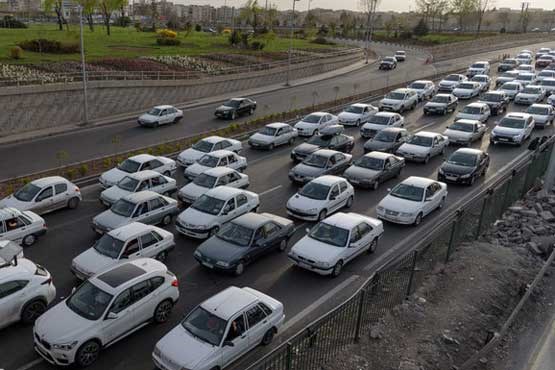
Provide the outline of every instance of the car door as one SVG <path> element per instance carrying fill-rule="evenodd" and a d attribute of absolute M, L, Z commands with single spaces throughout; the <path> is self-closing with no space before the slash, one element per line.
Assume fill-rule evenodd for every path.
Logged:
<path fill-rule="evenodd" d="M 240 166 L 240 163 L 238 159 L 235 154 L 230 154 L 227 158 L 228 163 L 228 167 L 232 168 L 233 169 L 238 170 Z"/>
<path fill-rule="evenodd" d="M 19 244 L 23 239 L 26 236 L 31 232 L 28 229 L 30 222 L 26 220 L 21 216 L 5 220 L 4 222 L 0 221 L 0 239 L 4 239 L 11 240 Z"/>
<path fill-rule="evenodd" d="M 161 175 L 154 177 L 150 179 L 151 186 L 151 190 L 158 193 L 163 194 L 169 191 L 169 182 Z"/>
<path fill-rule="evenodd" d="M 141 248 L 138 238 L 133 238 L 126 243 L 120 256 L 120 260 L 131 260 L 142 257 Z"/>
<path fill-rule="evenodd" d="M 162 243 L 163 238 L 153 231 L 149 231 L 139 237 L 140 245 L 141 248 L 140 253 L 140 257 L 147 257 L 154 258 L 159 254 L 162 249 L 163 244 Z"/>
<path fill-rule="evenodd" d="M 227 185 L 231 187 L 238 188 L 242 185 L 240 183 L 241 177 L 242 176 L 235 172 L 232 172 L 227 175 L 226 174 L 227 181 Z"/>
<path fill-rule="evenodd" d="M 126 289 L 119 294 L 112 302 L 103 319 L 102 331 L 103 335 L 103 344 L 106 345 L 116 340 L 121 336 L 131 330 L 135 324 L 135 319 L 133 311 L 131 307 L 133 303 L 131 289 Z"/>
<path fill-rule="evenodd" d="M 346 262 L 350 261 L 357 256 L 360 252 L 364 250 L 365 247 L 363 239 L 359 229 L 358 225 L 351 230 L 349 241 L 347 248 L 343 248 L 341 259 L 342 257 Z"/>
<path fill-rule="evenodd" d="M 167 213 L 166 204 L 161 198 L 157 197 L 148 201 L 149 211 L 151 222 L 152 224 L 156 224 L 160 223 Z"/>
<path fill-rule="evenodd" d="M 148 205 L 147 201 L 137 205 L 132 217 L 133 221 L 142 222 L 148 224 L 152 222 L 152 216 L 149 211 Z"/>
<path fill-rule="evenodd" d="M 347 182 L 342 180 L 342 181 L 339 182 L 339 189 L 340 193 L 339 198 L 341 206 L 344 205 L 346 205 L 348 200 L 351 195 L 348 190 L 349 188 L 347 184 Z"/>
<path fill-rule="evenodd" d="M 238 215 L 241 215 L 250 212 L 253 207 L 249 202 L 247 196 L 244 194 L 238 194 L 236 197 L 236 206 L 238 211 Z"/>
<path fill-rule="evenodd" d="M 335 184 L 331 189 L 328 196 L 329 206 L 329 210 L 328 214 L 334 212 L 341 207 L 342 201 L 341 197 L 340 196 L 340 192 L 339 185 Z"/>
<path fill-rule="evenodd" d="M 7 232 L 7 230 L 5 222 L 6 221 L 0 220 L 0 240 L 6 239 L 9 240 L 13 240 L 10 233 L 9 235 Z"/>
<path fill-rule="evenodd" d="M 39 214 L 51 211 L 55 209 L 54 204 L 54 191 L 53 186 L 47 186 L 40 191 L 35 198 L 34 205 L 32 208 L 32 210 Z"/>
<path fill-rule="evenodd" d="M 150 279 L 146 279 L 136 284 L 131 287 L 131 296 L 132 302 L 129 308 L 133 314 L 133 328 L 134 328 L 152 319 L 156 303 L 155 300 L 156 297 L 152 294 L 153 290 L 153 286 Z"/>
<path fill-rule="evenodd" d="M 54 193 L 53 200 L 54 198 L 53 205 L 54 209 L 58 209 L 65 208 L 67 205 L 69 199 L 68 184 L 65 182 L 61 183 L 58 183 L 54 185 Z"/>
<path fill-rule="evenodd" d="M 221 224 L 223 224 L 240 215 L 235 203 L 235 198 L 232 198 L 227 201 L 222 210 L 220 216 L 221 220 Z"/>
<path fill-rule="evenodd" d="M 245 316 L 243 311 L 233 317 L 229 322 L 222 346 L 221 351 L 221 363 L 220 361 L 221 368 L 223 368 L 245 353 L 250 349 L 249 340 L 249 334 L 247 328 Z"/>
<path fill-rule="evenodd" d="M 395 175 L 392 166 L 391 158 L 386 158 L 384 162 L 384 168 L 382 173 L 380 176 L 379 180 L 380 182 L 384 182 L 391 178 Z"/>
<path fill-rule="evenodd" d="M 272 251 L 279 246 L 283 238 L 281 231 L 281 227 L 274 223 L 275 222 L 270 221 L 265 224 L 261 227 L 263 232 L 263 237 L 262 244 L 258 245 L 261 250 L 260 255 L 266 254 Z"/>
<path fill-rule="evenodd" d="M 344 172 L 350 165 L 350 164 L 347 158 L 344 154 L 339 153 L 334 155 L 336 163 L 337 168 L 335 172 L 335 173 L 340 174 Z"/>
<path fill-rule="evenodd" d="M 270 327 L 271 323 L 269 321 L 265 311 L 261 308 L 259 304 L 256 304 L 246 310 L 246 315 L 248 326 L 249 347 L 252 348 L 260 344 L 265 334 Z"/>
<path fill-rule="evenodd" d="M 0 327 L 19 320 L 20 311 L 23 305 L 26 301 L 26 295 L 25 288 L 29 282 L 28 280 L 12 280 L 0 284 Z"/>
<path fill-rule="evenodd" d="M 439 154 L 441 150 L 439 138 L 439 136 L 435 136 L 433 139 L 433 144 L 431 150 L 431 156 L 434 156 Z"/>
<path fill-rule="evenodd" d="M 425 216 L 431 212 L 434 208 L 434 200 L 435 190 L 433 186 L 433 184 L 431 184 L 427 186 L 425 193 L 423 205 L 423 215 Z"/>

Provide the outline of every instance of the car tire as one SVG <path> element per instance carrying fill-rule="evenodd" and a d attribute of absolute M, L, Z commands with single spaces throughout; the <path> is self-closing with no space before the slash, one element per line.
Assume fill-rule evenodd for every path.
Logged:
<path fill-rule="evenodd" d="M 275 332 L 274 328 L 271 328 L 267 330 L 262 339 L 261 344 L 265 346 L 270 345 L 273 340 L 274 334 L 275 336 Z"/>
<path fill-rule="evenodd" d="M 70 209 L 76 209 L 78 206 L 80 202 L 80 199 L 77 197 L 73 197 L 68 201 L 67 206 Z"/>
<path fill-rule="evenodd" d="M 166 299 L 157 305 L 153 315 L 153 321 L 157 324 L 161 324 L 167 322 L 171 314 L 174 305 L 171 299 Z"/>
<path fill-rule="evenodd" d="M 287 250 L 288 243 L 288 239 L 283 239 L 280 243 L 278 249 L 279 252 L 283 252 Z"/>
<path fill-rule="evenodd" d="M 81 345 L 77 351 L 75 357 L 75 362 L 78 366 L 83 368 L 92 365 L 98 359 L 101 348 L 101 346 L 99 342 L 95 340 L 90 340 Z"/>
<path fill-rule="evenodd" d="M 30 235 L 26 235 L 22 240 L 22 242 L 23 246 L 28 247 L 32 246 L 35 242 L 36 242 L 37 238 L 34 234 L 28 234 Z"/>
<path fill-rule="evenodd" d="M 274 144 L 272 143 L 268 146 L 268 150 L 271 151 L 274 149 Z"/>
<path fill-rule="evenodd" d="M 373 254 L 376 250 L 378 245 L 378 239 L 377 237 L 373 239 L 369 247 L 368 252 L 369 254 Z"/>
<path fill-rule="evenodd" d="M 235 111 L 233 111 L 231 115 L 231 120 L 233 120 L 237 119 L 237 112 Z"/>
<path fill-rule="evenodd" d="M 337 277 L 341 274 L 343 266 L 343 261 L 341 260 L 339 261 L 338 261 L 334 267 L 333 267 L 331 275 L 333 278 Z"/>
<path fill-rule="evenodd" d="M 317 129 L 315 129 L 312 134 L 312 136 L 315 136 L 319 134 L 319 130 Z"/>
<path fill-rule="evenodd" d="M 444 197 L 443 197 L 438 206 L 437 209 L 442 209 L 444 207 L 446 198 Z"/>
<path fill-rule="evenodd" d="M 476 180 L 476 176 L 474 175 L 472 175 L 469 182 L 469 186 L 473 186 Z"/>
<path fill-rule="evenodd" d="M 254 108 L 250 108 L 249 113 L 249 115 L 253 115 L 255 111 L 255 109 Z"/>
<path fill-rule="evenodd" d="M 422 221 L 423 215 L 421 211 L 416 217 L 414 222 L 413 223 L 414 226 L 419 226 Z"/>
<path fill-rule="evenodd" d="M 347 201 L 345 206 L 347 207 L 345 208 L 351 208 L 353 204 L 354 200 L 353 196 L 350 196 Z"/>
<path fill-rule="evenodd" d="M 360 127 L 361 123 L 361 121 L 359 118 L 356 122 L 356 127 Z"/>
<path fill-rule="evenodd" d="M 379 181 L 377 180 L 375 181 L 374 182 L 371 187 L 372 190 L 376 191 L 379 187 Z"/>
<path fill-rule="evenodd" d="M 445 108 L 442 112 L 442 115 L 446 115 L 448 112 L 447 108 L 446 110 Z"/>
<path fill-rule="evenodd" d="M 245 269 L 245 262 L 242 260 L 240 260 L 235 268 L 234 273 L 235 276 L 239 276 L 243 274 Z"/>
<path fill-rule="evenodd" d="M 168 256 L 168 252 L 166 251 L 161 251 L 156 255 L 155 259 L 163 263 L 166 261 Z"/>
<path fill-rule="evenodd" d="M 323 210 L 321 210 L 318 216 L 318 220 L 316 221 L 321 221 L 327 217 L 327 212 L 324 208 Z"/>
<path fill-rule="evenodd" d="M 288 142 L 288 145 L 291 146 L 294 144 L 295 140 L 295 138 L 290 138 Z"/>
<path fill-rule="evenodd" d="M 39 317 L 46 311 L 47 307 L 46 303 L 40 299 L 36 299 L 32 301 L 27 303 L 26 303 L 22 310 L 21 309 L 20 320 L 23 324 L 28 325 L 33 324 L 38 317 Z"/>
<path fill-rule="evenodd" d="M 425 164 L 429 164 L 428 163 L 430 159 L 430 155 L 427 155 L 425 158 L 423 163 Z"/>
<path fill-rule="evenodd" d="M 161 222 L 163 226 L 166 226 L 170 224 L 172 220 L 172 216 L 168 214 L 164 216 Z"/>

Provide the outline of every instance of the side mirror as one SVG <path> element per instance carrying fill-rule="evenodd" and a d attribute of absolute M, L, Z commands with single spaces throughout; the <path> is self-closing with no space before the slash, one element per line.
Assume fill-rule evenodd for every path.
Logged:
<path fill-rule="evenodd" d="M 76 287 L 73 287 L 71 291 L 72 296 L 75 292 L 76 290 Z"/>
<path fill-rule="evenodd" d="M 389 193 L 390 193 L 392 189 L 391 188 L 387 188 L 386 192 L 387 191 Z"/>
<path fill-rule="evenodd" d="M 310 228 L 306 227 L 308 228 L 305 228 L 305 231 L 307 234 L 310 233 Z"/>
<path fill-rule="evenodd" d="M 429 202 L 433 199 L 430 198 L 427 198 L 426 197 L 425 202 Z"/>
<path fill-rule="evenodd" d="M 234 347 L 234 343 L 233 342 L 228 340 L 229 341 L 224 341 L 223 346 L 226 347 Z"/>
<path fill-rule="evenodd" d="M 106 316 L 106 320 L 113 320 L 118 318 L 119 316 L 118 314 L 113 312 L 109 312 Z"/>

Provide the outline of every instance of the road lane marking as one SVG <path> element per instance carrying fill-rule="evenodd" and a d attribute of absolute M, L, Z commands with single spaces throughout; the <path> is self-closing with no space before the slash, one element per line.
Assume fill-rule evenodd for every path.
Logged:
<path fill-rule="evenodd" d="M 38 358 L 22 366 L 15 370 L 26 370 L 30 369 L 44 361 L 42 358 Z"/>
<path fill-rule="evenodd" d="M 272 188 L 267 190 L 260 193 L 259 192 L 259 196 L 262 196 L 270 193 L 283 187 L 283 185 L 279 185 L 277 186 L 276 186 Z"/>

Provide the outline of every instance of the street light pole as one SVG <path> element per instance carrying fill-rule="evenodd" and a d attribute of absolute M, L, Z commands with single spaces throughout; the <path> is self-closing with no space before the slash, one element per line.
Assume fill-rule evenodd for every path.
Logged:
<path fill-rule="evenodd" d="M 83 88 L 84 110 L 84 124 L 88 124 L 88 108 L 87 85 L 87 79 L 86 75 L 85 56 L 84 46 L 83 25 L 83 8 L 80 4 L 79 9 L 80 33 L 80 47 L 81 53 L 82 75 Z"/>
<path fill-rule="evenodd" d="M 365 64 L 369 64 L 369 45 L 373 28 L 373 16 L 376 9 L 377 1 L 379 0 L 369 0 L 371 1 L 370 6 L 369 13 L 368 11 L 367 28 L 367 33 L 365 43 L 365 58 L 366 56 Z"/>
<path fill-rule="evenodd" d="M 293 39 L 294 33 L 294 15 L 296 2 L 301 0 L 293 0 L 293 4 L 290 28 L 290 40 L 288 52 L 288 62 L 287 73 L 286 86 L 290 86 L 290 78 L 291 68 Z"/>

